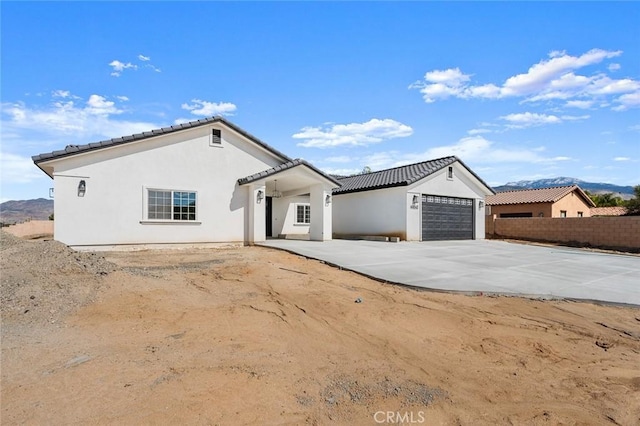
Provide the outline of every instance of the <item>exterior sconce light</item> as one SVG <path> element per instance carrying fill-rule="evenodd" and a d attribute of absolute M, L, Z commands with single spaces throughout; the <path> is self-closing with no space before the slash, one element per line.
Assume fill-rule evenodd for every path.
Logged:
<path fill-rule="evenodd" d="M 78 187 L 77 192 L 78 197 L 84 197 L 86 190 L 86 181 L 84 180 L 80 180 Z"/>
<path fill-rule="evenodd" d="M 478 205 L 479 209 L 482 209 L 483 208 L 485 204 L 484 201 L 480 200 Z"/>
<path fill-rule="evenodd" d="M 331 195 L 327 194 L 325 198 L 325 205 L 329 205 L 331 202 Z"/>
<path fill-rule="evenodd" d="M 418 208 L 419 198 L 419 196 L 417 195 L 413 195 L 412 200 L 411 208 L 416 209 Z"/>
<path fill-rule="evenodd" d="M 49 198 L 53 199 L 54 197 L 54 188 L 49 188 Z"/>
<path fill-rule="evenodd" d="M 264 192 L 262 190 L 258 190 L 256 197 L 257 202 L 259 205 L 264 198 Z"/>

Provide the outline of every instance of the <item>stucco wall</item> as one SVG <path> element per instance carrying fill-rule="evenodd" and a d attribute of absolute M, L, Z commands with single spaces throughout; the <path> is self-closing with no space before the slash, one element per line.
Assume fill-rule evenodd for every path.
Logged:
<path fill-rule="evenodd" d="M 333 233 L 339 235 L 377 235 L 398 236 L 402 239 L 406 239 L 406 187 L 391 188 L 337 195 L 333 195 Z"/>
<path fill-rule="evenodd" d="M 310 196 L 298 196 L 296 197 L 292 197 L 274 198 L 272 206 L 272 225 L 273 237 L 276 237 L 280 234 L 309 234 L 310 225 L 304 225 L 296 224 L 296 206 L 298 203 L 305 204 L 310 204 Z M 311 211 L 311 215 L 313 215 L 313 211 Z"/>
<path fill-rule="evenodd" d="M 499 218 L 501 214 L 510 213 L 532 213 L 532 217 L 560 217 L 563 210 L 567 212 L 567 217 L 578 217 L 578 212 L 582 212 L 584 217 L 590 217 L 590 210 L 591 206 L 587 205 L 583 198 L 579 197 L 575 192 L 571 192 L 564 197 L 554 203 L 534 203 L 520 204 L 498 205 L 491 206 L 490 213 L 498 216 Z"/>
<path fill-rule="evenodd" d="M 640 216 L 624 216 L 620 217 L 554 218 L 497 218 L 487 217 L 487 237 L 510 238 L 527 240 L 566 243 L 573 243 L 595 247 L 611 248 L 635 251 L 640 251 Z"/>
<path fill-rule="evenodd" d="M 333 229 L 335 234 L 348 235 L 374 235 L 397 236 L 404 240 L 415 241 L 421 241 L 421 223 L 422 211 L 421 194 L 427 194 L 474 199 L 475 228 L 474 233 L 476 239 L 483 239 L 485 235 L 484 208 L 479 208 L 479 201 L 484 201 L 486 191 L 476 178 L 458 163 L 453 163 L 454 173 L 453 179 L 447 179 L 447 167 L 409 186 L 405 186 L 344 194 L 334 195 L 333 216 Z M 419 202 L 417 208 L 412 207 L 413 195 L 418 195 Z"/>
<path fill-rule="evenodd" d="M 590 210 L 591 206 L 586 204 L 583 198 L 578 195 L 574 192 L 572 192 L 564 197 L 552 205 L 552 217 L 561 217 L 561 211 L 563 210 L 567 212 L 567 217 L 578 217 L 578 212 L 582 212 L 583 217 L 590 217 Z"/>
<path fill-rule="evenodd" d="M 281 161 L 225 126 L 221 126 L 223 142 L 221 146 L 210 146 L 211 128 L 216 125 L 191 129 L 55 161 L 55 239 L 72 246 L 110 244 L 219 242 L 241 242 L 247 240 L 248 226 L 248 202 L 253 201 L 248 188 L 238 186 L 237 179 L 276 166 Z M 147 188 L 190 191 L 197 191 L 197 222 L 147 222 L 144 209 Z M 79 180 L 86 180 L 86 192 L 83 197 L 78 197 Z"/>
<path fill-rule="evenodd" d="M 526 213 L 531 213 L 533 217 L 552 217 L 552 210 L 551 203 L 530 203 L 526 204 L 518 204 L 500 205 L 490 206 L 489 212 L 495 215 L 499 218 L 501 214 Z"/>

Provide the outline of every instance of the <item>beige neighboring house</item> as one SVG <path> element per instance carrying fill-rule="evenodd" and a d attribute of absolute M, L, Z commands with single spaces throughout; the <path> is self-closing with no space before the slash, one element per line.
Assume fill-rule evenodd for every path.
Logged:
<path fill-rule="evenodd" d="M 613 206 L 609 207 L 597 207 L 591 208 L 590 213 L 592 217 L 599 216 L 624 216 L 627 212 L 627 208 L 623 206 Z"/>
<path fill-rule="evenodd" d="M 520 190 L 500 192 L 486 197 L 486 203 L 489 208 L 487 213 L 500 218 L 535 217 L 591 217 L 591 209 L 596 206 L 584 191 L 576 185 L 525 190 Z"/>

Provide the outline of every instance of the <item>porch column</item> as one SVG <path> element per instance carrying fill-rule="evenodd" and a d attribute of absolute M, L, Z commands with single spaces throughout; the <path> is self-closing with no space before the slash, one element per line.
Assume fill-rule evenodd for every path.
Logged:
<path fill-rule="evenodd" d="M 317 184 L 310 187 L 310 213 L 311 217 L 310 232 L 310 239 L 317 241 L 326 241 L 332 239 L 332 209 L 331 188 L 326 189 L 323 184 Z M 329 196 L 329 202 L 327 202 L 327 196 Z"/>
<path fill-rule="evenodd" d="M 264 242 L 266 239 L 266 211 L 265 207 L 266 201 L 266 191 L 265 184 L 256 183 L 248 186 L 248 207 L 249 213 L 248 222 L 248 242 L 251 244 L 257 242 Z"/>

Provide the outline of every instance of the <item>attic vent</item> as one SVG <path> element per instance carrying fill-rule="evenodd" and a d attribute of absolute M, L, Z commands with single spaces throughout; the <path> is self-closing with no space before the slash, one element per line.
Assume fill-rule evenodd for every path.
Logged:
<path fill-rule="evenodd" d="M 212 129 L 211 142 L 212 145 L 221 145 L 222 143 L 221 130 L 219 129 Z"/>
<path fill-rule="evenodd" d="M 77 148 L 80 146 L 78 145 L 70 144 L 66 146 L 65 149 L 72 149 Z"/>

